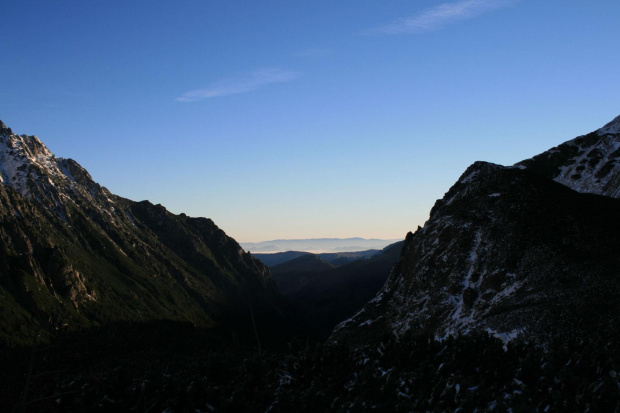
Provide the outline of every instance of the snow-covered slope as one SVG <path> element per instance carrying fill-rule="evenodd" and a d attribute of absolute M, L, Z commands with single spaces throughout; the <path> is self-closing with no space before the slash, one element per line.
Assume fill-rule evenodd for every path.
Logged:
<path fill-rule="evenodd" d="M 575 138 L 532 158 L 521 162 L 517 164 L 534 170 L 578 192 L 605 195 L 617 198 L 620 197 L 620 115 L 598 130 L 586 135 Z"/>
<path fill-rule="evenodd" d="M 56 210 L 60 214 L 64 216 L 67 212 L 65 202 L 80 204 L 87 201 L 101 212 L 105 212 L 108 216 L 114 208 L 114 196 L 105 188 L 95 183 L 87 171 L 72 159 L 58 158 L 35 136 L 21 135 L 15 134 L 0 121 L 0 183 L 17 190 L 24 197 L 37 200 Z"/>

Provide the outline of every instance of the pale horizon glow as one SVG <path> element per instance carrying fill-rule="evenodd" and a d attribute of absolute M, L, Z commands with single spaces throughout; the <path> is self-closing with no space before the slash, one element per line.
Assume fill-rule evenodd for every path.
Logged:
<path fill-rule="evenodd" d="M 353 238 L 401 239 L 425 223 L 433 206 L 473 162 L 480 160 L 508 166 L 599 128 L 620 114 L 620 84 L 617 80 L 620 2 L 489 0 L 394 0 L 387 2 L 330 1 L 296 2 L 285 1 L 163 2 L 121 0 L 50 2 L 23 0 L 3 3 L 0 30 L 0 119 L 17 134 L 37 135 L 56 156 L 75 159 L 96 181 L 121 197 L 164 205 L 171 213 L 208 218 L 240 243 L 280 239 Z"/>

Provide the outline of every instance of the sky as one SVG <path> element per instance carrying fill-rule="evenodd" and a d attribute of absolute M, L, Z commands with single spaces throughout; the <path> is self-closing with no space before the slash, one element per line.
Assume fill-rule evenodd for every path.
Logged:
<path fill-rule="evenodd" d="M 336 1 L 197 1 L 5 0 L 0 3 L 0 119 L 18 134 L 37 135 L 57 156 L 76 159 L 101 184 L 117 195 L 164 205 L 170 212 L 210 218 L 239 243 L 276 239 L 356 237 L 398 239 L 426 222 L 430 210 L 471 163 L 480 160 L 509 165 L 600 127 L 620 114 L 620 56 L 618 52 L 620 4 L 617 0 L 578 0 Z"/>

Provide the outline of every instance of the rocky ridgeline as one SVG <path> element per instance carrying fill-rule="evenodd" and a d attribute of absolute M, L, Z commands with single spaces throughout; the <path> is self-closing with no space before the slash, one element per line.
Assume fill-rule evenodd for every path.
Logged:
<path fill-rule="evenodd" d="M 487 332 L 507 342 L 516 338 L 545 343 L 555 337 L 595 338 L 602 341 L 616 336 L 620 330 L 620 210 L 619 192 L 620 117 L 601 129 L 575 139 L 512 167 L 505 167 L 483 162 L 475 162 L 434 207 L 425 226 L 408 235 L 401 259 L 378 295 L 353 317 L 336 327 L 331 340 L 365 343 L 388 332 L 400 337 L 406 332 L 443 338 L 475 332 Z"/>
<path fill-rule="evenodd" d="M 578 192 L 610 196 L 616 198 L 620 197 L 620 115 L 600 129 L 589 134 L 575 138 L 530 159 L 519 162 L 517 166 L 522 166 L 548 177 Z"/>
<path fill-rule="evenodd" d="M 4 320 L 0 325 L 0 338 L 9 343 L 32 342 L 58 329 L 75 329 L 118 321 L 175 320 L 202 326 L 216 326 L 241 316 L 247 321 L 249 297 L 253 300 L 257 317 L 266 317 L 263 323 L 277 325 L 283 314 L 282 302 L 266 266 L 254 259 L 210 220 L 171 214 L 162 205 L 154 205 L 147 201 L 135 202 L 114 195 L 94 181 L 85 169 L 72 159 L 56 158 L 37 137 L 15 134 L 2 123 L 0 129 L 0 304 Z M 280 313 L 272 320 L 266 314 Z"/>

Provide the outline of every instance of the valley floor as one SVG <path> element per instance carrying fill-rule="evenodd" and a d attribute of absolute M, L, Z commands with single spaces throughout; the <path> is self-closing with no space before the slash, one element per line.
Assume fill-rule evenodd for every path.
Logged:
<path fill-rule="evenodd" d="M 234 345 L 210 333 L 184 325 L 167 323 L 160 325 L 124 326 L 58 337 L 52 344 L 33 348 L 5 349 L 2 353 L 0 410 L 20 412 L 81 412 L 85 411 L 118 412 L 222 412 L 423 411 L 513 412 L 548 411 L 610 412 L 620 410 L 620 366 L 618 342 L 594 343 L 555 341 L 545 349 L 524 344 L 505 345 L 497 339 L 486 335 L 451 338 L 440 342 L 424 337 L 403 337 L 399 342 L 387 336 L 377 345 L 355 349 L 344 344 L 327 345 L 295 340 L 282 347 L 260 352 L 253 346 Z"/>

